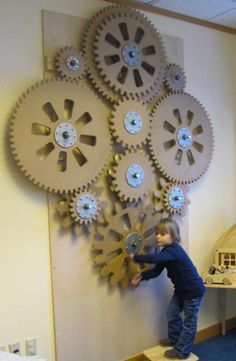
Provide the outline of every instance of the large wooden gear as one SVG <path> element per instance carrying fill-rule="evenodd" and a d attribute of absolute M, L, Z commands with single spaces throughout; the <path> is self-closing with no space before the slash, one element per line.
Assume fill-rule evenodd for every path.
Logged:
<path fill-rule="evenodd" d="M 160 215 L 153 215 L 154 211 L 152 207 L 144 208 L 140 203 L 137 207 L 131 206 L 123 208 L 117 203 L 115 213 L 106 217 L 106 225 L 97 227 L 97 241 L 95 241 L 93 245 L 95 257 L 94 259 L 96 264 L 100 266 L 101 269 L 100 274 L 104 277 L 109 277 L 112 286 L 119 284 L 123 287 L 126 287 L 133 276 L 137 273 L 139 269 L 137 264 L 133 262 L 129 262 L 128 258 L 130 254 L 143 253 L 153 246 L 153 242 L 156 233 L 155 226 L 160 219 Z"/>
<path fill-rule="evenodd" d="M 77 191 L 84 188 L 96 180 L 101 173 L 110 155 L 110 148 L 111 144 L 109 130 L 107 123 L 107 109 L 88 87 L 72 82 L 56 80 L 58 81 L 45 81 L 36 85 L 26 92 L 18 103 L 13 114 L 10 135 L 12 151 L 18 164 L 24 173 L 37 185 L 52 192 L 64 193 Z"/>
<path fill-rule="evenodd" d="M 206 171 L 212 158 L 213 148 L 213 132 L 211 123 L 205 110 L 201 104 L 191 95 L 184 93 L 175 93 L 165 97 L 154 107 L 153 114 L 153 124 L 152 133 L 150 141 L 150 149 L 154 162 L 161 173 L 171 181 L 175 181 L 184 184 L 192 183 L 201 177 Z"/>
<path fill-rule="evenodd" d="M 165 50 L 160 36 L 151 23 L 140 13 L 130 8 L 122 7 L 112 6 L 99 11 L 88 23 L 84 33 L 83 44 L 83 50 L 86 55 L 88 67 L 88 75 L 92 83 L 97 90 L 110 101 L 115 102 L 119 101 L 119 95 L 125 95 L 136 96 L 144 101 L 148 101 L 159 91 L 162 84 L 164 73 L 164 68 L 166 64 Z M 102 36 L 107 33 L 107 24 L 110 32 L 114 31 L 120 43 L 118 51 L 120 55 L 114 54 L 115 47 L 111 46 Z M 118 71 L 118 67 L 123 68 L 127 75 L 117 79 Z M 136 55 L 140 53 L 139 60 L 132 62 L 130 55 L 133 51 Z M 125 25 L 118 26 L 119 22 Z M 112 33 L 110 38 L 115 38 Z M 148 39 L 148 45 L 144 45 Z M 118 57 L 122 57 L 118 62 Z M 95 62 L 94 55 L 97 57 Z M 113 27 L 115 22 L 116 28 Z"/>

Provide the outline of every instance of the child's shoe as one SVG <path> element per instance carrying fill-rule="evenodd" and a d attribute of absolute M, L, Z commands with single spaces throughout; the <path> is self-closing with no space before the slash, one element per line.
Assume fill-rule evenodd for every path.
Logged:
<path fill-rule="evenodd" d="M 163 338 L 165 339 L 160 339 L 159 341 L 159 345 L 163 347 L 167 347 L 174 346 L 173 342 L 168 338 Z"/>
<path fill-rule="evenodd" d="M 178 360 L 187 359 L 188 357 L 187 355 L 186 357 L 178 355 L 175 349 L 173 347 L 172 349 L 165 351 L 164 355 L 167 359 Z"/>

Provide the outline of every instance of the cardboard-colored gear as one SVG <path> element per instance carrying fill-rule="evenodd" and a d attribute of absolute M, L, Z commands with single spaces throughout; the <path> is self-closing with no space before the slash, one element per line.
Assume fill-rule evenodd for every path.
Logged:
<path fill-rule="evenodd" d="M 142 14 L 134 10 L 122 8 L 117 8 L 117 12 L 112 16 L 108 15 L 100 24 L 97 30 L 94 41 L 94 49 L 95 59 L 99 73 L 106 83 L 116 92 L 122 96 L 126 95 L 133 97 L 147 96 L 155 88 L 161 88 L 166 62 L 165 52 L 160 35 L 148 19 Z"/>
<path fill-rule="evenodd" d="M 132 278 L 141 269 L 138 265 L 132 261 L 128 261 L 129 254 L 134 250 L 134 253 L 145 253 L 148 248 L 152 247 L 156 232 L 155 226 L 160 221 L 160 215 L 154 214 L 154 209 L 150 206 L 146 208 L 140 204 L 137 206 L 127 206 L 123 209 L 119 204 L 115 204 L 116 210 L 113 214 L 107 215 L 106 219 L 106 223 L 102 226 L 97 227 L 96 236 L 98 238 L 93 244 L 93 249 L 95 252 L 95 264 L 101 267 L 100 275 L 104 277 L 109 277 L 112 286 L 119 285 L 122 287 L 126 288 Z M 133 245 L 128 243 L 131 236 L 134 235 L 139 238 L 138 243 Z M 142 270 L 146 269 L 147 265 L 141 265 Z"/>
<path fill-rule="evenodd" d="M 80 80 L 83 75 L 85 75 L 86 71 L 86 62 L 85 57 L 82 52 L 78 50 L 71 47 L 66 46 L 66 47 L 61 48 L 56 57 L 56 70 L 58 74 L 62 79 L 75 80 Z M 68 65 L 68 60 L 70 60 L 71 65 L 71 69 Z M 77 61 L 78 62 L 74 65 L 73 61 Z"/>
<path fill-rule="evenodd" d="M 86 225 L 90 224 L 94 221 L 96 220 L 98 215 L 101 210 L 101 207 L 99 199 L 96 195 L 91 192 L 80 192 L 82 193 L 76 192 L 78 193 L 74 193 L 71 198 L 69 204 L 69 212 L 74 222 L 77 222 L 82 225 L 82 224 Z M 82 196 L 88 196 L 92 198 L 95 202 L 96 206 L 96 210 L 94 212 L 90 217 L 86 218 L 82 217 L 78 212 L 76 208 L 77 203 Z"/>
<path fill-rule="evenodd" d="M 155 164 L 161 173 L 170 181 L 182 184 L 189 184 L 199 179 L 206 171 L 211 161 L 213 150 L 214 139 L 212 126 L 208 115 L 206 111 L 197 99 L 186 93 L 178 93 L 176 92 L 165 97 L 155 106 L 152 113 L 153 117 L 153 121 L 152 132 L 150 140 L 150 152 Z"/>
<path fill-rule="evenodd" d="M 81 191 L 98 178 L 106 165 L 111 151 L 110 131 L 107 122 L 107 108 L 85 84 L 59 80 L 44 81 L 33 86 L 24 94 L 14 109 L 10 129 L 10 142 L 12 151 L 17 163 L 23 172 L 33 183 L 46 190 L 57 193 L 63 193 Z M 65 131 L 68 126 L 69 132 Z"/>
<path fill-rule="evenodd" d="M 188 198 L 187 199 L 188 188 L 187 186 L 179 185 L 178 183 L 168 182 L 165 179 L 165 178 L 160 175 L 158 178 L 157 190 L 153 193 L 153 202 L 155 207 L 155 211 L 158 212 L 169 215 L 172 215 L 177 213 L 183 216 L 186 212 L 186 208 L 187 206 L 190 202 Z M 171 192 L 174 190 L 178 190 L 181 195 L 183 198 L 181 201 L 173 206 L 172 202 L 171 201 Z"/>
<path fill-rule="evenodd" d="M 110 122 L 110 126 L 112 134 L 118 143 L 121 143 L 123 147 L 128 148 L 136 148 L 142 145 L 147 143 L 147 141 L 150 137 L 151 133 L 152 117 L 144 104 L 135 100 L 129 99 L 124 99 L 116 105 L 111 117 Z M 127 125 L 126 121 L 128 116 L 132 122 L 132 114 L 135 116 L 133 121 L 140 122 L 138 131 L 133 132 L 127 130 Z M 135 121 L 135 117 L 138 118 Z"/>
<path fill-rule="evenodd" d="M 149 194 L 151 190 L 154 177 L 154 170 L 151 163 L 146 155 L 143 150 L 129 150 L 124 154 L 116 154 L 114 157 L 114 163 L 113 167 L 109 169 L 109 173 L 111 182 L 111 190 L 117 193 L 119 199 L 123 202 L 136 202 L 142 199 Z M 129 184 L 127 180 L 127 172 L 129 168 L 134 165 L 137 165 L 141 167 L 144 175 L 143 180 L 137 187 L 134 187 Z"/>
<path fill-rule="evenodd" d="M 99 72 L 94 57 L 94 38 L 96 34 L 97 30 L 102 22 L 107 18 L 112 18 L 118 14 L 124 14 L 125 18 L 128 13 L 131 17 L 135 14 L 141 14 L 136 11 L 130 8 L 122 6 L 110 6 L 102 9 L 93 16 L 88 22 L 84 32 L 82 45 L 83 51 L 86 55 L 88 70 L 87 75 L 96 90 L 109 101 L 112 103 L 116 103 L 119 101 L 120 97 L 118 93 L 104 81 Z M 152 83 L 152 87 L 147 94 L 142 94 L 137 98 L 145 102 L 150 101 L 158 92 L 162 83 L 164 74 L 164 68 L 166 61 L 164 46 L 160 37 L 159 39 L 164 56 L 164 60 L 163 71 L 160 71 L 160 76 L 157 82 Z M 145 19 L 150 25 L 152 27 L 151 22 Z"/>
<path fill-rule="evenodd" d="M 184 91 L 186 84 L 186 76 L 184 71 L 181 66 L 173 63 L 174 64 L 168 64 L 166 67 L 164 74 L 164 80 L 167 87 L 169 91 L 173 92 L 176 91 Z"/>

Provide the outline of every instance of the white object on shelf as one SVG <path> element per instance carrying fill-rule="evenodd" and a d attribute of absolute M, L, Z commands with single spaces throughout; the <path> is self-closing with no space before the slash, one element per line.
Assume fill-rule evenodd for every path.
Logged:
<path fill-rule="evenodd" d="M 37 356 L 21 356 L 13 354 L 6 352 L 0 351 L 0 361 L 48 361 L 45 359 L 40 358 Z"/>

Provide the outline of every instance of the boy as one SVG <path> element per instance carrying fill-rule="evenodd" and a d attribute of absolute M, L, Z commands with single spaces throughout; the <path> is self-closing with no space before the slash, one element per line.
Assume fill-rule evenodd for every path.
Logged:
<path fill-rule="evenodd" d="M 198 313 L 205 290 L 204 284 L 191 260 L 179 244 L 180 240 L 180 233 L 178 225 L 174 220 L 166 218 L 160 221 L 157 227 L 156 243 L 163 249 L 158 254 L 148 255 L 131 255 L 131 258 L 138 263 L 152 263 L 156 265 L 153 269 L 143 272 L 137 273 L 131 281 L 132 286 L 137 286 L 142 281 L 157 277 L 166 267 L 168 276 L 171 280 L 175 289 L 174 293 L 167 311 L 168 329 L 168 338 L 160 340 L 160 346 L 174 346 L 163 354 L 166 358 L 176 360 L 188 358 L 193 347 L 193 343 L 196 336 Z M 184 312 L 184 321 L 180 316 L 180 312 Z"/>

